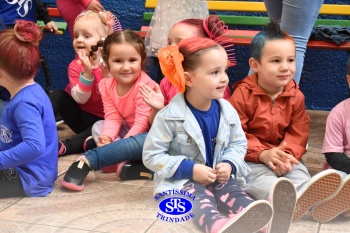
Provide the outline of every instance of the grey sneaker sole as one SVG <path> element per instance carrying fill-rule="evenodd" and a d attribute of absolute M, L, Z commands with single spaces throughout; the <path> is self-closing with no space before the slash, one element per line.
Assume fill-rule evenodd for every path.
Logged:
<path fill-rule="evenodd" d="M 270 201 L 272 204 L 274 212 L 271 223 L 270 224 L 268 230 L 269 233 L 288 233 L 291 224 L 294 211 L 296 203 L 296 192 L 295 188 L 293 184 L 289 179 L 283 178 L 279 178 L 274 185 L 275 186 L 271 195 L 271 199 Z"/>
<path fill-rule="evenodd" d="M 240 214 L 236 216 L 223 227 L 218 233 L 233 233 L 231 232 L 251 233 L 255 232 L 261 229 L 268 224 L 273 214 L 273 210 L 269 202 L 264 200 L 260 200 L 254 202 L 245 208 Z"/>
<path fill-rule="evenodd" d="M 308 185 L 307 189 L 302 188 L 303 191 L 299 197 L 298 197 L 296 206 L 293 217 L 293 222 L 298 220 L 310 209 L 316 205 L 333 196 L 339 187 L 341 182 L 341 177 L 336 171 L 330 171 L 333 169 L 329 169 L 317 174 L 311 178 L 309 182 L 304 185 Z"/>
<path fill-rule="evenodd" d="M 347 176 L 344 180 L 338 192 L 331 198 L 313 208 L 312 213 L 313 219 L 317 222 L 321 223 L 325 223 L 332 220 L 334 218 L 346 211 L 350 209 L 350 176 Z"/>

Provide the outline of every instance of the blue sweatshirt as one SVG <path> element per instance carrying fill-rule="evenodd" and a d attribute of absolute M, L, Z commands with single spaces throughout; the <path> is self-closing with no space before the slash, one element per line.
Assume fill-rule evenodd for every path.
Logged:
<path fill-rule="evenodd" d="M 0 120 L 1 133 L 0 136 L 0 170 L 13 168 L 19 173 L 23 186 L 23 190 L 27 196 L 45 196 L 53 190 L 58 171 L 58 163 L 57 148 L 58 138 L 54 115 L 51 103 L 47 95 L 39 84 L 35 83 L 22 89 L 8 102 L 4 106 Z"/>

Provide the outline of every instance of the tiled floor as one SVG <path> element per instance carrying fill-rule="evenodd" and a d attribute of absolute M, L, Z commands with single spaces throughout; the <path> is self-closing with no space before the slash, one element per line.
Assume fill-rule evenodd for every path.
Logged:
<path fill-rule="evenodd" d="M 62 188 L 60 184 L 62 178 L 69 165 L 80 155 L 73 155 L 59 158 L 59 177 L 54 191 L 46 197 L 34 198 L 18 198 L 0 199 L 0 232 L 20 233 L 25 232 L 42 233 L 51 232 L 69 233 L 98 232 L 147 232 L 151 233 L 176 232 L 199 232 L 191 221 L 184 223 L 167 223 L 156 218 L 156 213 L 158 209 L 158 203 L 152 199 L 153 181 L 118 181 L 114 174 L 104 174 L 100 172 L 90 172 L 84 191 L 80 192 L 72 192 Z M 328 112 L 309 111 L 312 121 L 309 143 L 309 150 L 305 156 L 305 162 L 313 175 L 322 169 L 323 157 L 321 153 L 325 122 Z M 311 216 L 307 215 L 292 225 L 290 232 L 317 233 L 344 232 L 350 232 L 350 219 L 339 217 L 326 224 L 319 224 L 313 221 Z M 67 137 L 69 132 L 63 125 L 59 125 L 59 133 L 61 138 Z"/>

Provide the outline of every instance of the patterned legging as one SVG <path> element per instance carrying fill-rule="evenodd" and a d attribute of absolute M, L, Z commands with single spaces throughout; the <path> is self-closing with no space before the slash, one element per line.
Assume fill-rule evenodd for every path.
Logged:
<path fill-rule="evenodd" d="M 202 231 L 206 232 L 210 232 L 213 225 L 217 220 L 224 219 L 235 216 L 239 213 L 246 207 L 254 201 L 243 191 L 233 178 L 231 178 L 225 183 L 220 184 L 216 181 L 212 184 L 206 187 L 192 180 L 187 181 L 182 189 L 192 193 L 196 198 L 193 204 L 192 210 L 194 215 L 194 222 Z"/>

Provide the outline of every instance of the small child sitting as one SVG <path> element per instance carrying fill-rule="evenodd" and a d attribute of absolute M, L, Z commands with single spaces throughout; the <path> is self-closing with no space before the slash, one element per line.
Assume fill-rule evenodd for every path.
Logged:
<path fill-rule="evenodd" d="M 322 223 L 328 222 L 340 214 L 344 216 L 350 217 L 350 150 L 350 130 L 349 132 L 350 124 L 349 116 L 350 108 L 350 97 L 340 103 L 332 109 L 327 119 L 324 141 L 322 151 L 326 158 L 327 162 L 324 167 L 336 169 L 343 179 L 341 186 L 337 193 L 333 197 L 317 206 L 312 211 L 312 215 L 315 221 Z M 346 78 L 349 86 L 350 84 L 350 58 L 348 64 L 348 71 Z"/>
<path fill-rule="evenodd" d="M 279 225 L 279 232 L 288 232 L 292 218 L 294 222 L 300 218 L 311 208 L 333 195 L 340 185 L 340 175 L 333 170 L 324 171 L 311 178 L 306 167 L 301 159 L 306 150 L 306 146 L 309 134 L 310 119 L 305 109 L 304 96 L 297 84 L 293 79 L 296 68 L 296 50 L 293 38 L 280 28 L 279 24 L 272 21 L 259 33 L 254 38 L 250 46 L 251 56 L 249 63 L 250 67 L 255 73 L 247 77 L 238 83 L 234 84 L 235 89 L 230 101 L 237 111 L 240 117 L 242 127 L 248 140 L 248 148 L 245 158 L 252 171 L 246 178 L 246 184 L 242 189 L 255 199 L 270 199 L 270 190 L 276 180 L 280 177 L 284 177 L 290 180 L 297 188 L 296 205 L 295 210 L 288 200 L 284 205 L 274 209 L 274 213 L 271 226 Z M 268 229 L 273 233 L 278 229 Z M 273 207 L 275 199 L 272 199 Z M 286 216 L 284 219 L 279 216 Z"/>
<path fill-rule="evenodd" d="M 1 129 L 0 146 L 0 197 L 33 196 L 45 196 L 53 190 L 58 171 L 57 155 L 56 157 L 58 138 L 54 115 L 52 109 L 51 103 L 47 95 L 41 86 L 33 80 L 38 70 L 40 62 L 40 55 L 38 46 L 39 42 L 42 37 L 42 31 L 32 22 L 20 20 L 16 22 L 14 29 L 8 29 L 0 32 L 0 85 L 5 88 L 10 94 L 10 99 L 5 102 L 0 120 Z"/>

